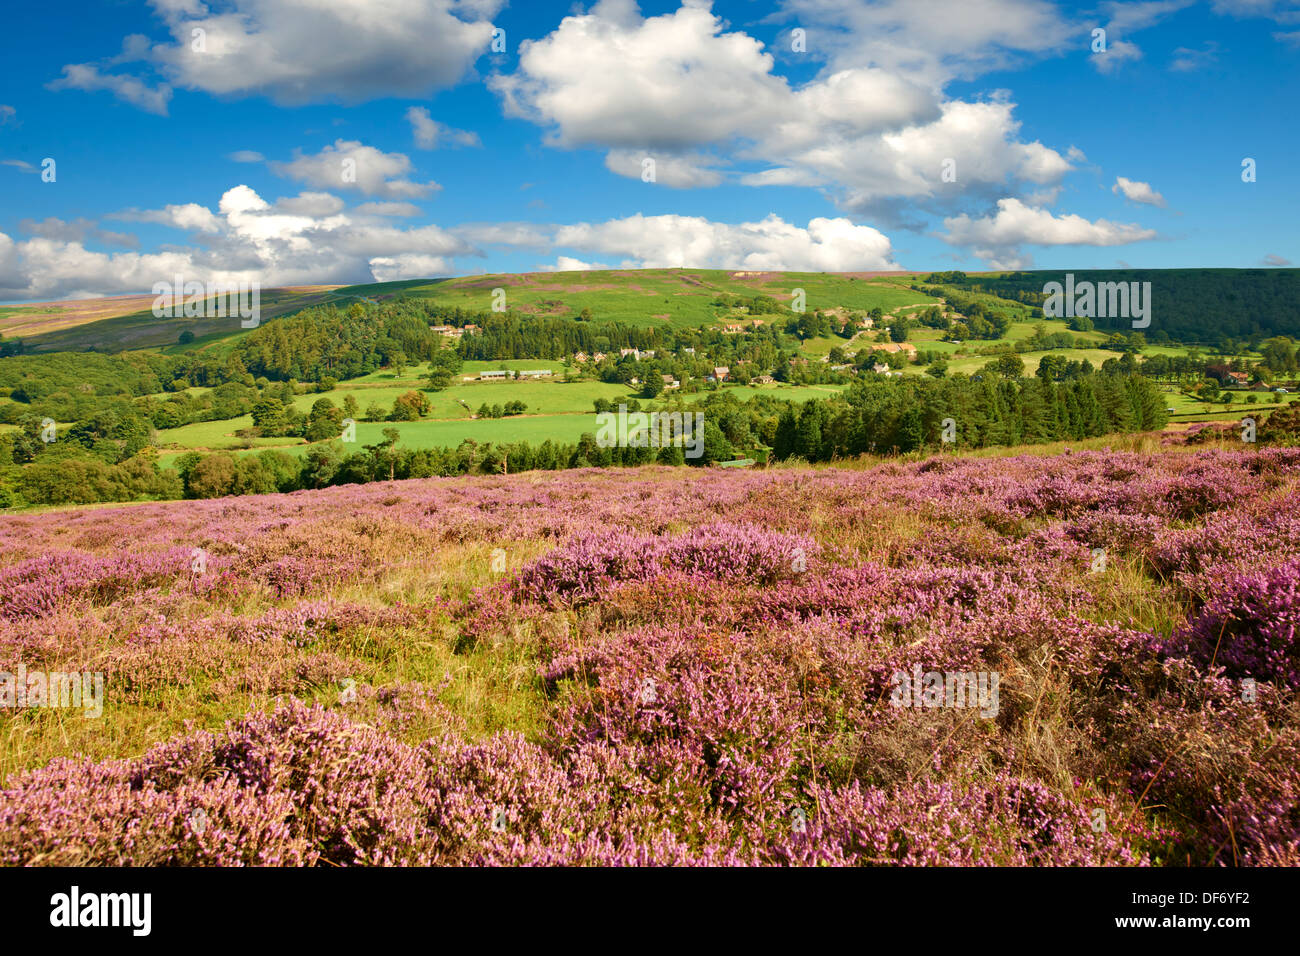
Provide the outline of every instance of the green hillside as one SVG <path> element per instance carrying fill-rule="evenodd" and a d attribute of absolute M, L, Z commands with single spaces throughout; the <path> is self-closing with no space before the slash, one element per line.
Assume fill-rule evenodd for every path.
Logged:
<path fill-rule="evenodd" d="M 345 287 L 336 290 L 336 295 L 368 295 L 376 298 L 399 293 L 473 311 L 492 311 L 495 289 L 504 290 L 506 308 L 528 315 L 573 316 L 588 310 L 597 319 L 647 326 L 667 324 L 683 329 L 727 322 L 734 311 L 714 304 L 720 294 L 745 297 L 768 296 L 788 307 L 797 289 L 804 289 L 807 311 L 839 307 L 862 310 L 879 307 L 886 312 L 915 303 L 933 304 L 933 298 L 912 292 L 907 286 L 914 277 L 904 273 L 870 278 L 841 274 L 785 272 L 750 275 L 726 270 L 654 269 L 540 273 L 470 276 L 429 282 L 415 281 Z"/>
<path fill-rule="evenodd" d="M 807 311 L 831 308 L 892 310 L 934 300 L 907 287 L 917 277 L 903 273 L 872 277 L 814 273 L 765 273 L 747 276 L 732 271 L 666 269 L 539 273 L 408 280 L 312 290 L 263 289 L 261 295 L 263 323 L 313 306 L 334 302 L 344 307 L 355 301 L 383 302 L 398 296 L 414 297 L 473 312 L 494 310 L 493 289 L 504 289 L 506 308 L 529 316 L 578 316 L 585 308 L 597 319 L 647 327 L 667 324 L 679 329 L 724 324 L 737 313 L 713 302 L 721 295 L 746 297 L 767 296 L 788 307 L 797 289 L 804 289 Z M 221 352 L 247 332 L 229 318 L 193 319 L 156 318 L 148 308 L 21 337 L 26 351 L 93 351 L 111 352 L 152 347 L 174 354 L 190 347 Z M 179 346 L 178 336 L 188 329 L 196 339 Z"/>

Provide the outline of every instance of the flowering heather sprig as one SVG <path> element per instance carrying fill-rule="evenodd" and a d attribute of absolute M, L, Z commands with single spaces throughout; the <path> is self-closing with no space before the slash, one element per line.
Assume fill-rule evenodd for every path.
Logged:
<path fill-rule="evenodd" d="M 125 594 L 170 583 L 183 574 L 190 574 L 191 553 L 178 547 L 161 552 L 124 553 L 111 557 L 101 557 L 77 552 L 49 555 L 0 569 L 0 619 L 34 618 L 43 617 L 77 599 L 104 605 Z"/>
<path fill-rule="evenodd" d="M 1150 835 L 1142 826 L 1131 826 L 1117 833 L 1092 827 L 1095 811 L 1106 807 L 1076 803 L 1038 783 L 1001 774 L 987 783 L 961 787 L 948 783 L 916 782 L 888 790 L 852 785 L 838 789 L 818 788 L 808 802 L 818 808 L 804 835 L 791 835 L 779 850 L 786 862 L 808 865 L 943 865 L 951 866 L 1026 865 L 1084 866 L 1108 865 L 1148 865 L 1149 859 L 1135 844 Z M 1124 819 L 1112 805 L 1110 819 Z"/>
<path fill-rule="evenodd" d="M 620 530 L 577 538 L 531 563 L 516 575 L 508 589 L 515 598 L 541 603 L 563 598 L 579 601 L 590 600 L 620 582 L 641 581 L 676 572 L 704 579 L 725 580 L 739 584 L 766 584 L 796 576 L 806 570 L 808 559 L 820 549 L 812 538 L 770 532 L 755 526 L 718 523 L 698 528 L 676 538 L 640 535 Z"/>
<path fill-rule="evenodd" d="M 1186 659 L 1166 659 L 1158 673 L 1158 693 L 1145 701 L 1131 695 L 1115 699 L 1104 730 L 1108 752 L 1129 765 L 1131 797 L 1175 824 L 1179 835 L 1168 843 L 1171 863 L 1296 865 L 1300 855 L 1300 755 L 1300 731 L 1294 724 L 1295 693 L 1262 681 L 1245 694 L 1241 681 L 1225 677 L 1221 668 L 1206 673 Z"/>
<path fill-rule="evenodd" d="M 0 864 L 65 863 L 127 865 L 186 864 L 332 865 L 743 862 L 734 852 L 714 845 L 696 852 L 612 788 L 626 778 L 612 753 L 597 762 L 578 752 L 569 772 L 514 735 L 504 735 L 478 745 L 437 738 L 415 748 L 337 714 L 291 702 L 269 714 L 257 714 L 229 725 L 223 734 L 200 732 L 157 747 L 136 762 L 109 761 L 99 765 L 61 761 L 12 781 L 0 804 Z"/>
<path fill-rule="evenodd" d="M 1294 690 L 1300 688 L 1300 561 L 1294 559 L 1273 569 L 1240 575 L 1225 582 L 1214 592 L 1198 615 L 1173 636 L 1166 649 L 1170 654 L 1189 657 L 1202 667 L 1221 666 L 1229 677 L 1248 678 L 1274 682 Z"/>
<path fill-rule="evenodd" d="M 1300 552 L 1300 493 L 1290 490 L 1265 500 L 1245 498 L 1230 509 L 1207 517 L 1202 524 L 1189 528 L 1169 528 L 1161 530 L 1147 553 L 1149 562 L 1157 572 L 1175 580 L 1185 592 L 1201 600 L 1221 581 L 1243 572 L 1286 561 Z"/>

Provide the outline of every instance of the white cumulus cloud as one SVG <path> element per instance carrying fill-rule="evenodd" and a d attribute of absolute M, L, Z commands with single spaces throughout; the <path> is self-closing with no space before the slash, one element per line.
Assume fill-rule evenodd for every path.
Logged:
<path fill-rule="evenodd" d="M 787 222 L 773 214 L 758 222 L 729 224 L 691 216 L 669 215 L 648 216 L 638 215 L 596 223 L 584 223 L 562 226 L 555 231 L 554 242 L 558 247 L 624 257 L 623 268 L 695 267 L 771 271 L 873 271 L 897 269 L 888 237 L 870 226 L 856 225 L 846 219 L 813 218 L 805 228 Z"/>
<path fill-rule="evenodd" d="M 605 1 L 586 13 L 567 16 L 550 35 L 521 44 L 517 71 L 489 78 L 507 114 L 530 120 L 547 130 L 546 142 L 557 148 L 595 147 L 607 150 L 606 167 L 623 176 L 642 179 L 645 158 L 655 159 L 657 184 L 681 188 L 716 186 L 728 178 L 721 168 L 736 166 L 735 179 L 748 186 L 791 185 L 822 188 L 846 209 L 861 214 L 880 212 L 899 199 L 952 205 L 979 194 L 989 201 L 1016 182 L 1053 187 L 1071 168 L 1071 162 L 1041 142 L 1021 142 L 1013 103 L 1001 92 L 974 103 L 945 97 L 926 69 L 891 59 L 886 69 L 836 46 L 834 68 L 797 87 L 775 72 L 776 58 L 757 38 L 732 30 L 703 3 L 691 3 L 664 15 L 643 17 L 633 3 Z M 1017 0 L 977 3 L 983 15 L 1018 13 L 1024 17 L 1012 31 L 980 24 L 974 44 L 987 42 L 1001 49 L 1042 51 L 1059 42 L 1049 4 Z M 920 40 L 921 20 L 900 3 L 886 3 L 886 18 L 858 21 L 839 4 L 800 3 L 795 6 L 852 31 L 884 26 Z M 954 4 L 942 3 L 927 18 L 954 49 L 961 44 L 945 18 L 976 22 Z M 946 159 L 957 162 L 960 188 L 945 188 L 941 170 Z"/>
<path fill-rule="evenodd" d="M 127 38 L 121 55 L 102 62 L 103 67 L 135 62 L 137 74 L 107 74 L 95 63 L 68 64 L 52 89 L 108 90 L 121 99 L 150 112 L 165 113 L 173 86 L 223 96 L 265 95 L 282 104 L 334 101 L 355 103 L 388 96 L 423 96 L 458 82 L 487 48 L 494 30 L 491 21 L 505 0 L 385 0 L 381 7 L 368 0 L 228 0 L 219 6 L 195 0 L 152 0 L 151 5 L 170 38 L 157 43 L 137 34 Z M 150 74 L 160 78 L 150 85 Z"/>
<path fill-rule="evenodd" d="M 444 144 L 455 146 L 481 146 L 481 142 L 477 133 L 452 128 L 432 118 L 428 109 L 423 107 L 410 107 L 406 112 L 406 117 L 411 126 L 417 147 L 424 149 L 435 149 Z"/>
<path fill-rule="evenodd" d="M 559 256 L 554 264 L 543 266 L 540 271 L 558 272 L 608 270 L 609 266 L 605 264 L 588 262 L 569 256 Z"/>
<path fill-rule="evenodd" d="M 943 220 L 948 232 L 943 238 L 953 245 L 972 247 L 979 258 L 1006 262 L 1016 258 L 1016 248 L 1023 245 L 1059 246 L 1064 245 L 1113 246 L 1156 238 L 1156 231 L 1133 224 L 1116 223 L 1104 219 L 1090 220 L 1074 214 L 1054 215 L 1049 209 L 1032 207 L 1015 198 L 1005 198 L 998 201 L 996 214 L 990 217 L 972 218 L 964 214 Z"/>
<path fill-rule="evenodd" d="M 278 175 L 324 189 L 356 190 L 365 195 L 394 200 L 405 200 L 422 198 L 441 188 L 436 182 L 417 183 L 408 178 L 415 171 L 412 162 L 404 153 L 387 153 L 357 141 L 339 139 L 316 154 L 304 154 L 297 150 L 292 161 L 270 161 L 269 168 Z"/>
<path fill-rule="evenodd" d="M 215 211 L 197 203 L 172 204 L 157 210 L 128 210 L 111 217 L 120 220 L 159 224 L 190 233 L 190 246 L 165 246 L 156 252 L 100 252 L 86 249 L 81 231 L 94 238 L 94 233 L 82 224 L 47 220 L 33 226 L 38 234 L 18 241 L 0 232 L 0 299 L 35 300 L 72 296 L 147 292 L 156 281 L 170 281 L 177 273 L 199 281 L 259 281 L 263 287 L 323 283 L 351 283 L 451 272 L 456 258 L 482 255 L 472 243 L 433 224 L 401 229 L 386 222 L 382 210 L 347 210 L 339 197 L 311 191 L 269 202 L 248 186 L 238 185 L 223 193 Z"/>
<path fill-rule="evenodd" d="M 1166 207 L 1166 199 L 1151 187 L 1149 183 L 1131 180 L 1119 175 L 1111 191 L 1117 195 L 1122 195 L 1128 200 L 1136 203 L 1161 207 Z"/>

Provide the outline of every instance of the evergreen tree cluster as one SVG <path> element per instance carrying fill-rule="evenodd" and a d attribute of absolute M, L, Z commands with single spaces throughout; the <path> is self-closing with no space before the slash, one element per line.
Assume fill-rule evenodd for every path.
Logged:
<path fill-rule="evenodd" d="M 911 378 L 900 380 L 865 380 L 854 384 L 843 398 L 809 401 L 801 407 L 789 406 L 781 415 L 773 442 L 773 455 L 777 460 L 798 457 L 812 462 L 867 454 L 905 453 L 943 445 L 944 420 L 952 420 L 957 448 L 976 448 L 1082 439 L 1117 432 L 1163 429 L 1168 419 L 1162 395 L 1147 378 L 1132 375 L 1100 374 L 1059 382 L 1040 379 Z"/>

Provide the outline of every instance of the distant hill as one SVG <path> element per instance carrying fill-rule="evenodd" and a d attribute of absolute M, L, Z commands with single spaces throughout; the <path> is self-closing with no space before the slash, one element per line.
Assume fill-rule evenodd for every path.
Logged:
<path fill-rule="evenodd" d="M 720 270 L 656 269 L 480 275 L 440 279 L 419 279 L 348 286 L 313 286 L 261 290 L 263 321 L 297 312 L 312 305 L 368 299 L 376 302 L 398 295 L 429 299 L 473 312 L 490 311 L 500 299 L 493 290 L 503 289 L 505 308 L 527 315 L 551 316 L 580 315 L 585 308 L 597 319 L 647 327 L 666 323 L 681 328 L 723 323 L 726 310 L 715 304 L 720 295 L 749 299 L 764 295 L 788 306 L 799 288 L 804 292 L 808 312 L 823 308 L 891 309 L 926 299 L 907 287 L 918 278 L 915 273 L 793 273 Z M 190 330 L 196 338 L 191 348 L 218 345 L 243 333 L 230 319 L 160 319 L 151 314 L 153 296 L 127 296 L 0 307 L 0 331 L 7 339 L 22 338 L 25 351 L 119 351 L 143 348 L 175 348 L 181 331 Z"/>
<path fill-rule="evenodd" d="M 156 318 L 151 311 L 156 296 L 145 294 L 57 301 L 0 307 L 0 334 L 6 339 L 22 339 L 26 351 L 77 351 L 92 349 L 113 352 L 131 349 L 175 345 L 182 330 L 189 330 L 199 339 L 230 335 L 231 324 L 227 318 L 189 319 Z M 271 318 L 327 301 L 337 286 L 291 286 L 261 291 L 262 319 Z"/>
<path fill-rule="evenodd" d="M 1148 338 L 1158 340 L 1162 331 L 1174 341 L 1215 345 L 1224 336 L 1236 339 L 1258 339 L 1278 335 L 1300 337 L 1300 269 L 1260 269 L 1072 270 L 1076 282 L 1150 282 L 1152 299 L 1151 326 L 1144 331 Z M 1065 270 L 972 274 L 954 284 L 961 288 L 984 291 L 1031 304 L 1040 304 L 1045 283 L 1064 281 Z M 1132 330 L 1128 319 L 1098 318 L 1093 321 L 1099 330 L 1128 332 Z"/>
<path fill-rule="evenodd" d="M 409 296 L 472 312 L 492 311 L 497 305 L 526 316 L 579 316 L 585 309 L 594 319 L 644 327 L 667 325 L 679 328 L 719 327 L 729 321 L 727 301 L 767 297 L 788 308 L 802 289 L 806 309 L 891 310 L 934 301 L 912 286 L 930 286 L 929 273 L 894 272 L 822 273 L 689 269 L 648 269 L 482 275 L 408 280 L 347 286 L 305 286 L 262 290 L 263 322 L 316 305 Z M 1258 340 L 1278 333 L 1300 338 L 1300 269 L 1178 269 L 1174 270 L 1077 270 L 1076 281 L 1152 282 L 1153 316 L 1147 335 L 1154 340 L 1215 344 L 1223 337 Z M 152 296 L 123 296 L 0 308 L 0 331 L 7 339 L 22 338 L 25 351 L 119 351 L 143 348 L 179 349 L 178 335 L 188 329 L 196 339 L 185 348 L 223 348 L 245 331 L 228 319 L 161 319 L 151 315 Z M 945 273 L 961 279 L 944 282 L 963 289 L 982 291 L 1031 306 L 1041 304 L 1044 284 L 1064 279 L 1063 270 L 1001 273 Z M 1094 323 L 1102 331 L 1132 331 L 1127 320 L 1098 318 Z"/>
<path fill-rule="evenodd" d="M 679 327 L 698 327 L 720 321 L 715 303 L 719 296 L 767 296 L 788 307 L 798 288 L 804 291 L 807 311 L 841 307 L 866 310 L 876 307 L 886 310 L 920 301 L 908 287 L 920 274 L 903 272 L 819 273 L 686 269 L 646 269 L 480 275 L 429 281 L 424 280 L 343 287 L 336 292 L 371 295 L 396 293 L 427 298 L 471 311 L 488 311 L 494 307 L 494 290 L 503 290 L 505 308 L 528 315 L 578 315 L 586 308 L 596 319 L 646 326 L 669 324 Z"/>

